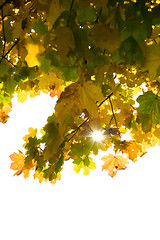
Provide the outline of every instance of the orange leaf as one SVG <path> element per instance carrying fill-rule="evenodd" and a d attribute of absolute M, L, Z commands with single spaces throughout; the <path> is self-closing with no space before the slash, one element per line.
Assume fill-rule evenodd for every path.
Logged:
<path fill-rule="evenodd" d="M 33 170 L 34 165 L 34 161 L 33 160 L 30 162 L 26 164 L 25 163 L 25 155 L 21 152 L 19 150 L 19 153 L 15 153 L 14 151 L 14 153 L 10 155 L 10 157 L 13 162 L 12 162 L 10 167 L 12 170 L 16 170 L 15 175 L 14 173 L 14 177 L 16 175 L 20 175 L 23 171 L 24 178 L 28 178 L 29 176 L 29 172 L 32 168 Z"/>
<path fill-rule="evenodd" d="M 10 159 L 14 162 L 12 162 L 10 168 L 17 171 L 14 175 L 20 175 L 22 173 L 24 166 L 25 155 L 21 152 L 19 150 L 19 153 L 15 153 L 14 151 L 14 153 L 10 155 Z"/>
<path fill-rule="evenodd" d="M 102 166 L 102 171 L 104 170 L 108 170 L 108 175 L 112 177 L 114 177 L 117 173 L 117 171 L 121 169 L 125 169 L 126 168 L 126 164 L 130 163 L 129 162 L 121 156 L 115 156 L 111 154 L 109 154 L 105 156 L 101 159 L 102 161 L 103 159 L 104 163 Z"/>

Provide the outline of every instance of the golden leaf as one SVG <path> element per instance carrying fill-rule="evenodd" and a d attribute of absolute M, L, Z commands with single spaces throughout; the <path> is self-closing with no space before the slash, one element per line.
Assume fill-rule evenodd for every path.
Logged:
<path fill-rule="evenodd" d="M 41 45 L 39 40 L 38 39 L 34 39 L 34 42 L 32 39 L 28 39 L 28 37 L 26 41 L 26 46 L 25 46 L 28 53 L 26 57 L 25 58 L 26 61 L 29 67 L 33 67 L 34 66 L 39 65 L 39 60 L 38 62 L 37 56 L 43 52 L 44 52 L 44 49 L 42 45 Z"/>
<path fill-rule="evenodd" d="M 139 155 L 142 151 L 142 146 L 140 144 L 133 140 L 132 140 L 128 142 L 127 143 L 129 144 L 127 148 L 124 150 L 123 151 L 123 152 L 128 154 L 129 155 L 129 159 L 133 160 L 131 161 L 136 161 L 137 159 L 138 153 Z"/>
<path fill-rule="evenodd" d="M 17 172 L 13 175 L 17 175 L 21 174 L 24 166 L 25 155 L 21 152 L 20 153 L 20 150 L 18 154 L 14 152 L 14 153 L 10 155 L 10 159 L 14 162 L 12 162 L 10 167 L 12 170 L 16 170 Z"/>
<path fill-rule="evenodd" d="M 157 70 L 160 65 L 160 46 L 156 44 L 151 44 L 153 45 L 145 46 L 144 51 L 144 67 L 148 70 L 151 75 L 151 76 L 155 77 L 155 76 L 157 72 Z"/>
<path fill-rule="evenodd" d="M 97 118 L 98 116 L 98 107 L 97 102 L 101 103 L 100 102 L 105 98 L 103 96 L 100 88 L 91 82 L 90 81 L 88 82 L 84 82 L 82 86 L 81 87 L 80 99 L 80 103 L 83 109 L 87 109 L 87 110 L 89 113 L 91 118 Z"/>
<path fill-rule="evenodd" d="M 104 163 L 102 166 L 102 171 L 104 170 L 108 170 L 108 175 L 112 177 L 114 177 L 117 173 L 117 171 L 121 169 L 125 169 L 126 168 L 126 164 L 130 163 L 126 159 L 119 155 L 120 156 L 115 156 L 111 154 L 109 154 L 105 156 L 101 159 L 102 161 L 103 159 Z"/>

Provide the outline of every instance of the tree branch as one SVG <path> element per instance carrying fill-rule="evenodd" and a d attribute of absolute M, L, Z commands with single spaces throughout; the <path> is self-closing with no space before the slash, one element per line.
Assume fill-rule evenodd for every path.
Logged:
<path fill-rule="evenodd" d="M 112 111 L 114 120 L 115 120 L 116 127 L 118 128 L 117 120 L 116 119 L 113 107 L 110 97 L 109 99 L 111 106 Z"/>
<path fill-rule="evenodd" d="M 1 59 L 0 62 L 1 63 L 3 59 L 7 57 L 7 56 L 16 45 L 18 44 L 19 40 L 18 38 L 17 40 L 11 47 L 7 52 L 7 53 L 4 54 Z"/>

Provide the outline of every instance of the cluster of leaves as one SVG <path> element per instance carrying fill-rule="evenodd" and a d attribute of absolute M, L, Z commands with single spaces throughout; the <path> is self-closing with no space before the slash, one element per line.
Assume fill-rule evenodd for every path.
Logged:
<path fill-rule="evenodd" d="M 23 174 L 27 178 L 31 169 L 35 170 L 34 177 L 40 181 L 47 180 L 54 182 L 61 177 L 61 171 L 66 160 L 73 159 L 74 169 L 77 173 L 83 168 L 85 176 L 89 173 L 89 169 L 95 169 L 95 165 L 90 153 L 97 154 L 99 149 L 106 151 L 111 147 L 115 152 L 114 156 L 110 154 L 103 157 L 104 163 L 102 169 L 107 170 L 109 175 L 113 177 L 121 169 L 125 169 L 129 160 L 136 161 L 138 156 L 142 156 L 148 147 L 154 146 L 160 140 L 160 6 L 158 0 L 102 0 L 98 1 L 80 0 L 0 0 L 0 50 L 1 54 L 0 61 L 0 122 L 6 122 L 8 113 L 11 109 L 11 101 L 13 93 L 17 92 L 19 101 L 24 102 L 28 95 L 34 97 L 41 92 L 50 93 L 50 97 L 59 96 L 53 114 L 49 117 L 47 123 L 42 130 L 42 138 L 37 138 L 37 130 L 30 128 L 28 135 L 24 137 L 25 142 L 24 147 L 26 152 L 13 153 L 10 157 L 13 162 L 10 167 L 16 171 L 15 175 Z M 103 140 L 99 142 L 92 139 L 90 134 L 95 130 L 103 130 Z M 124 136 L 129 130 L 132 140 L 125 140 Z M 135 107 L 135 96 L 140 95 L 137 99 L 139 106 Z"/>

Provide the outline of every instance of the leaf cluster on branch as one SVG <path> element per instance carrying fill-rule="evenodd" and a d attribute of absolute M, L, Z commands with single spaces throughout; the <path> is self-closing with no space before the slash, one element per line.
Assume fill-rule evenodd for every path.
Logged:
<path fill-rule="evenodd" d="M 47 123 L 41 131 L 43 137 L 37 138 L 37 129 L 29 128 L 29 134 L 24 137 L 24 145 L 25 153 L 20 152 L 11 154 L 11 169 L 15 170 L 15 175 L 23 174 L 26 179 L 29 175 L 30 170 L 34 170 L 34 178 L 38 178 L 40 182 L 47 180 L 54 183 L 61 178 L 61 173 L 65 161 L 73 159 L 74 169 L 78 173 L 82 168 L 86 176 L 91 168 L 95 170 L 96 166 L 91 154 L 97 155 L 99 150 L 106 151 L 111 147 L 115 154 L 107 154 L 102 159 L 104 163 L 101 169 L 108 170 L 108 175 L 115 176 L 118 170 L 125 169 L 130 160 L 135 162 L 138 157 L 146 154 L 146 149 L 160 142 L 160 5 L 158 0 L 130 0 L 126 1 L 120 0 L 102 0 L 98 1 L 80 0 L 0 0 L 0 121 L 4 123 L 8 120 L 8 112 L 12 109 L 11 101 L 14 93 L 18 92 L 18 100 L 23 103 L 28 96 L 35 97 L 42 91 L 58 98 L 53 115 L 48 118 Z M 95 131 L 102 133 L 102 141 L 93 140 L 92 133 Z M 129 132 L 132 140 L 125 139 L 125 134 Z M 135 104 L 136 98 L 139 105 Z"/>

